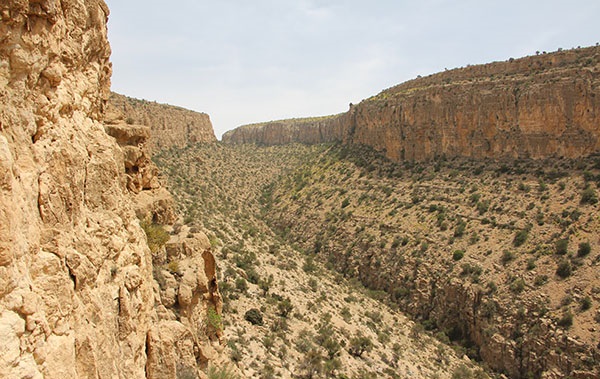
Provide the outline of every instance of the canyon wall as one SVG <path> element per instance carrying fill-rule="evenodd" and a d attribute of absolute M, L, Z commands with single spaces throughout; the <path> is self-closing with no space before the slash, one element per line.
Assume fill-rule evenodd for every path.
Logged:
<path fill-rule="evenodd" d="M 175 216 L 169 206 L 170 197 L 161 187 L 143 146 L 149 135 L 147 128 L 115 124 L 106 128 L 101 122 L 109 95 L 111 68 L 106 26 L 109 11 L 103 0 L 6 0 L 0 7 L 0 208 L 0 378 L 176 378 L 188 371 L 203 378 L 209 359 L 218 360 L 220 330 L 212 330 L 206 319 L 220 313 L 221 303 L 215 279 L 215 264 L 207 237 L 184 230 L 184 235 L 172 232 L 165 246 L 150 249 L 148 243 L 151 233 L 142 229 L 136 211 L 153 221 L 172 222 Z M 169 262 L 177 262 L 176 270 L 166 270 Z"/>
<path fill-rule="evenodd" d="M 130 124 L 137 124 L 148 125 L 151 130 L 151 134 L 148 145 L 149 150 L 155 151 L 172 147 L 184 147 L 189 144 L 204 142 L 215 142 L 216 138 L 209 115 L 174 106 L 132 98 L 112 92 L 109 99 L 106 121 L 112 123 L 120 120 Z"/>
<path fill-rule="evenodd" d="M 340 141 L 371 146 L 394 161 L 409 160 L 421 161 L 444 157 L 495 158 L 515 158 L 576 157 L 585 156 L 600 150 L 600 47 L 590 47 L 456 69 L 412 80 L 387 90 L 350 108 L 347 113 L 316 122 L 296 120 L 292 129 L 289 120 L 241 127 L 224 135 L 223 140 L 229 143 L 253 142 L 268 145 L 290 140 L 305 143 Z"/>

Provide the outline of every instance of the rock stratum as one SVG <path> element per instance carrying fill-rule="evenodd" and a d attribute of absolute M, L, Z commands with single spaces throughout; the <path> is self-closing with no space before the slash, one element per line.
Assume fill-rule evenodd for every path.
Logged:
<path fill-rule="evenodd" d="M 148 146 L 149 150 L 155 151 L 172 147 L 184 147 L 190 144 L 198 143 L 215 142 L 216 138 L 209 115 L 174 106 L 132 98 L 112 92 L 109 99 L 108 108 L 105 118 L 108 123 L 122 121 L 128 124 L 137 124 L 148 125 L 151 130 Z"/>
<path fill-rule="evenodd" d="M 528 158 L 563 157 L 574 158 L 600 151 L 600 46 L 570 50 L 451 70 L 406 82 L 350 107 L 348 112 L 327 118 L 286 120 L 243 126 L 224 134 L 223 141 L 229 143 L 252 143 L 271 145 L 293 142 L 316 143 L 337 141 L 371 146 L 395 161 L 409 160 L 422 161 L 445 157 L 494 158 Z"/>
<path fill-rule="evenodd" d="M 209 361 L 219 360 L 221 330 L 214 321 L 220 318 L 221 302 L 215 279 L 215 261 L 206 235 L 180 227 L 162 227 L 175 219 L 170 196 L 161 186 L 145 146 L 150 134 L 147 126 L 122 123 L 102 124 L 109 95 L 111 68 L 106 26 L 109 11 L 103 0 L 39 0 L 35 1 L 7 0 L 0 5 L 0 179 L 0 358 L 0 378 L 150 378 L 203 377 Z M 145 218 L 142 229 L 138 217 Z"/>

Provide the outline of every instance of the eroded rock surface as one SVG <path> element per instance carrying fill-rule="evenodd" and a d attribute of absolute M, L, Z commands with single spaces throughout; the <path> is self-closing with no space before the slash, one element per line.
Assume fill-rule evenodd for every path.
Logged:
<path fill-rule="evenodd" d="M 216 138 L 209 115 L 174 106 L 127 97 L 113 92 L 110 96 L 106 118 L 109 123 L 124 122 L 130 124 L 139 124 L 148 125 L 152 131 L 148 143 L 148 149 L 153 152 L 162 149 L 173 147 L 184 147 L 190 144 L 202 142 L 215 142 Z"/>
<path fill-rule="evenodd" d="M 0 342 L 0 378 L 176 378 L 177 372 L 167 367 L 167 359 L 178 356 L 187 369 L 200 376 L 209 359 L 218 357 L 211 341 L 205 327 L 208 309 L 220 312 L 218 291 L 205 270 L 215 265 L 207 245 L 198 243 L 187 254 L 186 272 L 199 273 L 185 282 L 185 293 L 191 300 L 182 316 L 165 319 L 160 311 L 162 305 L 153 275 L 152 255 L 135 212 L 133 196 L 161 189 L 154 166 L 147 165 L 147 156 L 137 145 L 149 137 L 147 128 L 124 129 L 113 125 L 109 136 L 101 122 L 109 93 L 111 68 L 106 26 L 109 11 L 103 0 L 39 0 L 35 1 L 7 0 L 0 4 L 0 122 Z M 165 328 L 165 321 L 177 326 Z"/>
<path fill-rule="evenodd" d="M 588 155 L 600 150 L 600 91 L 600 47 L 590 47 L 456 69 L 412 80 L 387 90 L 350 108 L 347 113 L 327 118 L 290 120 L 243 126 L 225 134 L 222 141 L 230 143 L 253 143 L 272 145 L 292 142 L 315 143 L 338 141 L 371 146 L 395 161 L 409 160 L 422 161 L 445 157 L 494 158 L 530 158 L 563 157 L 574 158 Z"/>

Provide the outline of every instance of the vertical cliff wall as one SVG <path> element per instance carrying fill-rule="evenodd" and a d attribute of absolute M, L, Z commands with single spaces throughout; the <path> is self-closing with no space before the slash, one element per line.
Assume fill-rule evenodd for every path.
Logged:
<path fill-rule="evenodd" d="M 215 142 L 216 138 L 209 115 L 174 106 L 127 97 L 113 92 L 110 96 L 106 115 L 108 123 L 114 123 L 119 121 L 147 125 L 151 128 L 151 134 L 148 145 L 149 149 L 153 151 L 171 147 L 183 147 L 189 144 L 204 142 Z"/>
<path fill-rule="evenodd" d="M 224 135 L 223 140 L 230 143 L 251 142 L 270 145 L 290 141 L 308 143 L 338 141 L 371 146 L 396 161 L 405 160 L 423 161 L 439 157 L 508 158 L 580 157 L 600 151 L 600 46 L 532 56 L 520 59 L 456 69 L 413 80 L 387 90 L 354 106 L 345 114 L 322 120 L 289 120 L 241 127 Z"/>
<path fill-rule="evenodd" d="M 100 122 L 109 93 L 111 68 L 106 26 L 109 11 L 103 0 L 5 0 L 0 5 L 0 239 L 0 378 L 174 378 L 184 370 L 200 373 L 210 358 L 216 358 L 212 345 L 218 342 L 218 333 L 205 334 L 207 310 L 220 311 L 220 302 L 214 276 L 215 266 L 206 236 L 180 240 L 172 235 L 170 243 L 176 251 L 170 258 L 181 260 L 180 271 L 173 276 L 164 271 L 164 248 L 153 255 L 134 211 L 133 195 L 145 189 L 146 178 L 125 171 L 135 152 L 117 144 L 118 136 L 109 136 Z M 165 280 L 162 285 L 154 280 L 154 275 Z"/>

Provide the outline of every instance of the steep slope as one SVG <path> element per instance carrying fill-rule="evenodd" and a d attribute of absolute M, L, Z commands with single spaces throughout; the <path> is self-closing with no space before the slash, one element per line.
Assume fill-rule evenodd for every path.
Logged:
<path fill-rule="evenodd" d="M 134 211 L 148 209 L 149 217 L 168 222 L 174 218 L 169 209 L 169 196 L 164 194 L 164 209 L 137 207 L 133 196 L 144 195 L 152 205 L 155 191 L 161 190 L 154 168 L 142 147 L 149 134 L 146 127 L 114 125 L 105 129 L 101 122 L 109 92 L 111 68 L 109 61 L 110 49 L 106 35 L 108 9 L 102 0 L 42 0 L 34 1 L 6 0 L 0 6 L 0 210 L 0 378 L 149 378 L 204 377 L 209 358 L 218 359 L 220 331 L 208 328 L 209 316 L 219 317 L 220 299 L 214 278 L 215 264 L 206 235 L 186 232 L 182 241 L 178 235 L 169 236 L 161 226 L 145 222 L 145 234 Z M 180 274 L 167 277 L 163 286 L 153 279 L 166 276 L 161 257 L 168 239 L 174 247 L 186 245 L 185 251 L 170 255 L 169 260 L 180 262 Z"/>
<path fill-rule="evenodd" d="M 387 298 L 429 329 L 439 331 L 439 337 L 463 345 L 470 356 L 513 378 L 560 378 L 564 377 L 595 378 L 599 375 L 600 307 L 600 252 L 597 186 L 600 181 L 600 164 L 598 158 L 578 161 L 526 161 L 503 163 L 456 160 L 413 165 L 396 165 L 367 148 L 348 148 L 333 147 L 271 187 L 264 197 L 268 223 L 291 243 L 295 243 L 346 277 L 356 278 L 373 290 L 384 290 Z"/>
<path fill-rule="evenodd" d="M 206 231 L 219 258 L 220 286 L 224 300 L 224 324 L 231 357 L 248 377 L 272 378 L 325 377 L 350 378 L 402 378 L 406 377 L 453 378 L 488 377 L 478 367 L 429 335 L 403 315 L 376 300 L 382 293 L 367 290 L 355 281 L 347 281 L 340 275 L 323 268 L 295 245 L 277 237 L 262 220 L 260 201 L 264 188 L 322 154 L 326 147 L 297 145 L 261 148 L 249 145 L 231 147 L 218 144 L 206 144 L 159 152 L 154 158 L 168 178 L 177 203 L 183 207 L 189 227 Z"/>
<path fill-rule="evenodd" d="M 224 135 L 223 141 L 229 143 L 244 143 L 252 142 L 266 145 L 279 144 L 285 141 L 309 143 L 339 141 L 370 146 L 396 162 L 404 160 L 423 161 L 442 157 L 509 158 L 581 157 L 600 151 L 600 47 L 590 47 L 534 56 L 452 70 L 412 80 L 387 90 L 350 108 L 347 113 L 324 120 L 310 120 L 282 121 L 241 127 Z"/>
<path fill-rule="evenodd" d="M 175 146 L 180 147 L 195 143 L 212 142 L 216 141 L 209 115 L 174 106 L 137 99 L 111 92 L 105 117 L 108 123 L 113 123 L 120 120 L 130 124 L 139 124 L 148 125 L 151 130 L 151 136 L 148 147 L 151 152 Z"/>

